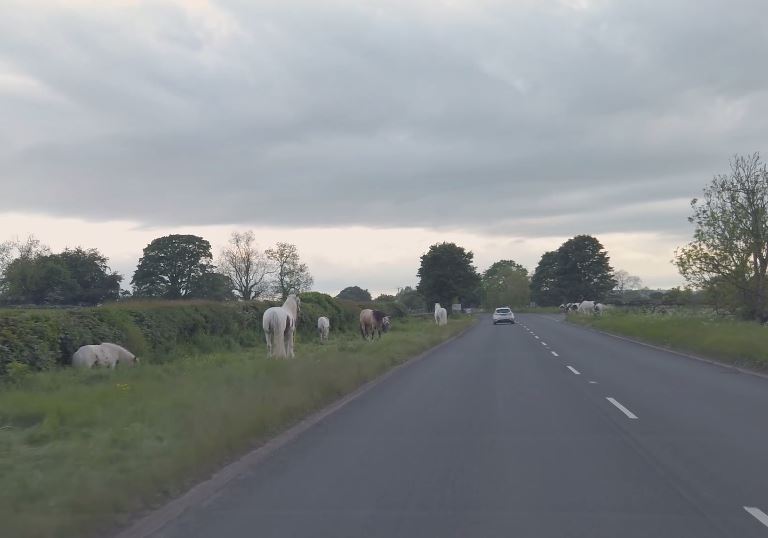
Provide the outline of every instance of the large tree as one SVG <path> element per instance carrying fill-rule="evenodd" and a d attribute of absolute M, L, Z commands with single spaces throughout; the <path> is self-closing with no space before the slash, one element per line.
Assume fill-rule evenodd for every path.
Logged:
<path fill-rule="evenodd" d="M 168 235 L 154 240 L 145 248 L 133 277 L 132 282 L 135 296 L 158 297 L 172 299 L 185 298 L 194 294 L 196 284 L 201 283 L 205 274 L 213 272 L 211 245 L 206 239 L 193 235 Z"/>
<path fill-rule="evenodd" d="M 370 293 L 367 289 L 363 289 L 358 286 L 350 286 L 343 289 L 335 298 L 340 299 L 354 301 L 360 301 L 369 302 L 373 299 Z"/>
<path fill-rule="evenodd" d="M 251 230 L 243 233 L 233 232 L 228 245 L 221 252 L 219 264 L 219 271 L 230 278 L 235 293 L 244 300 L 256 299 L 269 290 L 270 281 L 268 277 L 274 270 L 272 264 L 263 253 L 259 251 L 255 243 L 255 236 Z"/>
<path fill-rule="evenodd" d="M 530 301 L 530 292 L 528 272 L 523 266 L 511 260 L 500 260 L 491 265 L 483 274 L 482 279 L 485 307 L 492 308 L 500 306 L 509 306 L 520 307 L 527 306 Z"/>
<path fill-rule="evenodd" d="M 105 300 L 114 300 L 118 298 L 122 276 L 110 270 L 107 264 L 107 259 L 96 250 L 76 248 L 72 250 L 68 249 L 59 254 L 26 253 L 14 259 L 6 268 L 3 274 L 4 287 L 2 297 L 5 302 L 19 304 L 95 305 Z"/>
<path fill-rule="evenodd" d="M 453 243 L 442 242 L 431 246 L 426 254 L 421 256 L 421 264 L 417 274 L 420 280 L 416 290 L 422 295 L 430 306 L 436 301 L 449 308 L 453 301 L 457 300 L 463 304 L 471 305 L 479 302 L 481 287 L 481 280 L 473 264 L 473 253 Z"/>
<path fill-rule="evenodd" d="M 297 247 L 292 244 L 281 242 L 276 245 L 274 249 L 269 249 L 265 251 L 267 258 L 273 262 L 275 266 L 275 275 L 272 287 L 274 294 L 284 300 L 292 293 L 296 294 L 310 290 L 313 283 L 313 279 L 306 264 L 301 262 Z"/>
<path fill-rule="evenodd" d="M 614 278 L 616 282 L 615 291 L 622 295 L 625 291 L 634 290 L 639 290 L 642 286 L 642 281 L 639 276 L 631 275 L 627 270 L 617 270 L 614 274 Z"/>
<path fill-rule="evenodd" d="M 688 282 L 696 287 L 713 290 L 710 295 L 730 296 L 745 317 L 764 321 L 768 320 L 768 284 L 765 279 L 768 268 L 768 170 L 757 153 L 746 156 L 735 156 L 731 161 L 731 174 L 716 176 L 704 190 L 703 200 L 693 199 L 691 205 L 693 213 L 689 220 L 695 227 L 693 241 L 676 251 L 675 262 L 681 274 Z"/>
<path fill-rule="evenodd" d="M 544 253 L 531 280 L 531 291 L 534 301 L 541 305 L 556 305 L 562 302 L 589 300 L 603 300 L 616 284 L 609 258 L 602 245 L 596 238 L 588 235 L 580 235 L 566 241 L 556 251 Z"/>
<path fill-rule="evenodd" d="M 413 288 L 409 286 L 406 286 L 398 290 L 395 299 L 406 307 L 410 311 L 423 311 L 425 307 L 425 299 Z"/>

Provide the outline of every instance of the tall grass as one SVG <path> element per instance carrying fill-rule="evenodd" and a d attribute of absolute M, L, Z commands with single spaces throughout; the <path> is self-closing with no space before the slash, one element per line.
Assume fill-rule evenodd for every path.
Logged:
<path fill-rule="evenodd" d="M 18 537 L 86 536 L 105 533 L 138 511 L 156 505 L 177 494 L 232 457 L 265 440 L 312 411 L 322 407 L 397 364 L 455 334 L 471 323 L 467 318 L 452 319 L 447 328 L 438 328 L 428 321 L 401 320 L 378 342 L 370 343 L 354 337 L 336 335 L 324 346 L 311 341 L 297 341 L 297 358 L 289 360 L 267 360 L 264 348 L 184 357 L 172 362 L 143 365 L 135 369 L 82 371 L 67 369 L 30 374 L 0 388 L 0 535 Z"/>
<path fill-rule="evenodd" d="M 685 351 L 732 364 L 762 370 L 768 370 L 768 329 L 754 322 L 720 319 L 699 315 L 658 315 L 616 312 L 599 316 L 583 316 L 576 314 L 569 314 L 568 320 L 575 323 L 592 326 L 608 332 L 627 336 L 680 351 Z"/>

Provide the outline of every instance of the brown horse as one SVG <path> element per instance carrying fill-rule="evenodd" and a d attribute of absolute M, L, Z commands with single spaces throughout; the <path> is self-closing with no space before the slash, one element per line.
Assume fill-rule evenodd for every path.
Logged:
<path fill-rule="evenodd" d="M 360 329 L 362 337 L 367 340 L 373 340 L 374 336 L 380 338 L 382 333 L 386 333 L 390 327 L 390 319 L 384 312 L 377 310 L 365 309 L 360 312 Z"/>

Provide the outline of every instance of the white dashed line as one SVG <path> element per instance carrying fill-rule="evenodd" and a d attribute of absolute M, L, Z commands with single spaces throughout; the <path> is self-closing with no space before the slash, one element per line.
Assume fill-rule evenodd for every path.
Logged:
<path fill-rule="evenodd" d="M 569 365 L 567 365 L 567 367 L 570 371 L 576 375 L 580 375 L 580 372 L 571 366 Z"/>
<path fill-rule="evenodd" d="M 551 351 L 551 354 L 556 357 L 560 357 L 559 356 L 555 351 Z"/>
<path fill-rule="evenodd" d="M 548 346 L 548 345 L 547 343 L 542 341 L 541 344 L 544 346 Z"/>
<path fill-rule="evenodd" d="M 748 513 L 754 517 L 764 525 L 768 528 L 768 515 L 761 510 L 757 508 L 753 507 L 745 507 L 744 508 Z"/>
<path fill-rule="evenodd" d="M 589 384 L 597 384 L 597 382 L 593 380 L 591 380 L 590 379 Z"/>
<path fill-rule="evenodd" d="M 638 417 L 612 397 L 606 397 L 606 399 L 625 414 L 628 418 L 633 419 L 638 419 Z"/>
<path fill-rule="evenodd" d="M 534 338 L 539 339 L 540 339 L 538 336 L 534 335 Z"/>

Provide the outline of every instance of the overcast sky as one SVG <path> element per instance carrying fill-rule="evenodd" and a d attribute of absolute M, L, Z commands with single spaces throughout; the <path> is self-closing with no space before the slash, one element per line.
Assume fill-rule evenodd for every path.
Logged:
<path fill-rule="evenodd" d="M 726 172 L 730 155 L 764 150 L 768 123 L 768 4 L 763 0 L 553 0 L 455 1 L 274 0 L 190 1 L 72 0 L 65 1 L 1 0 L 0 21 L 0 240 L 33 233 L 56 249 L 77 245 L 100 248 L 129 280 L 142 249 L 153 237 L 181 231 L 206 236 L 218 251 L 232 230 L 253 229 L 262 248 L 284 240 L 296 243 L 315 276 L 317 290 L 333 292 L 353 283 L 377 292 L 415 284 L 419 258 L 432 242 L 453 240 L 473 250 L 480 270 L 499 258 L 514 258 L 533 270 L 541 254 L 580 232 L 596 235 L 608 249 L 614 266 L 638 275 L 652 288 L 681 283 L 669 259 L 691 234 L 688 203 L 716 173 Z"/>

